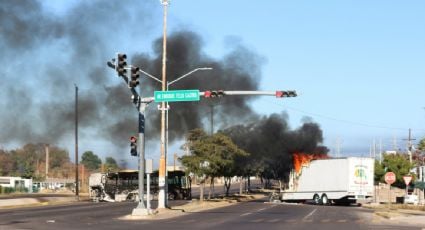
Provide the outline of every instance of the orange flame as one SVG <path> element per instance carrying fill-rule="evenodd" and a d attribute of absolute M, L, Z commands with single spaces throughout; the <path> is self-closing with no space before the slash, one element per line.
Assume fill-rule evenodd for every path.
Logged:
<path fill-rule="evenodd" d="M 325 159 L 329 157 L 325 154 L 312 154 L 298 153 L 294 153 L 293 156 L 293 163 L 295 171 L 298 175 L 300 173 L 302 166 L 307 165 L 313 160 L 320 159 Z"/>

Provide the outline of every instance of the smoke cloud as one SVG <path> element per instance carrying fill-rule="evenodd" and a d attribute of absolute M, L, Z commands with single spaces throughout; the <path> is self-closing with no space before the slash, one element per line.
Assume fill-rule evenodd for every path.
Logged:
<path fill-rule="evenodd" d="M 0 1 L 0 46 L 3 55 L 0 55 L 2 83 L 0 87 L 0 144 L 5 145 L 11 142 L 20 144 L 45 142 L 54 144 L 67 139 L 74 131 L 74 103 L 75 97 L 74 84 L 79 85 L 79 129 L 81 138 L 86 138 L 88 133 L 95 134 L 96 139 L 111 143 L 118 148 L 128 147 L 128 138 L 137 132 L 138 115 L 130 99 L 131 95 L 127 87 L 106 64 L 118 51 L 126 52 L 132 64 L 137 66 L 157 77 L 161 77 L 162 53 L 162 36 L 152 42 L 152 52 L 144 51 L 132 46 L 139 39 L 130 28 L 147 33 L 159 24 L 152 15 L 152 8 L 161 8 L 148 1 L 126 1 L 126 5 L 119 1 L 83 1 L 62 14 L 56 15 L 46 10 L 40 2 L 32 0 L 16 0 L 14 1 Z M 322 132 L 317 124 L 307 122 L 295 130 L 290 130 L 285 114 L 260 117 L 249 106 L 254 97 L 229 96 L 221 98 L 202 99 L 198 102 L 170 103 L 169 120 L 170 141 L 182 140 L 189 129 L 200 128 L 210 130 L 210 115 L 214 114 L 214 130 L 222 129 L 232 126 L 227 131 L 232 134 L 236 142 L 252 153 L 272 152 L 283 153 L 287 158 L 291 152 L 314 152 L 323 140 Z M 258 54 L 238 43 L 228 44 L 229 50 L 222 58 L 212 58 L 203 52 L 204 42 L 201 36 L 195 32 L 187 30 L 171 31 L 167 39 L 167 80 L 171 81 L 196 68 L 210 66 L 213 70 L 197 72 L 171 85 L 170 90 L 186 89 L 213 90 L 257 90 L 261 79 L 261 70 L 264 59 Z M 152 103 L 147 110 L 146 139 L 159 140 L 160 116 L 156 104 Z M 161 90 L 161 84 L 141 75 L 141 94 L 145 97 L 153 96 L 153 90 Z M 248 125 L 233 126 L 243 122 Z"/>
<path fill-rule="evenodd" d="M 58 143 L 74 133 L 74 84 L 79 85 L 79 130 L 83 135 L 88 132 L 95 133 L 99 139 L 113 143 L 118 148 L 128 145 L 128 137 L 137 132 L 137 113 L 130 101 L 130 91 L 106 64 L 114 55 L 117 50 L 126 52 L 133 64 L 156 76 L 161 76 L 162 38 L 155 39 L 152 44 L 153 53 L 135 49 L 124 51 L 122 47 L 132 47 L 127 43 L 133 43 L 134 32 L 130 28 L 147 33 L 157 24 L 151 13 L 155 5 L 145 1 L 126 1 L 126 5 L 119 1 L 83 1 L 62 14 L 56 15 L 46 10 L 39 1 L 28 0 L 0 1 L 0 46 L 2 53 L 0 60 L 4 67 L 0 71 L 3 81 L 0 87 L 0 142 L 4 144 L 11 142 L 24 144 L 31 142 Z M 168 34 L 167 74 L 169 82 L 197 67 L 213 67 L 212 71 L 201 71 L 170 86 L 170 89 L 189 89 L 256 90 L 261 79 L 261 68 L 263 60 L 259 55 L 239 44 L 234 44 L 222 59 L 213 59 L 203 52 L 204 43 L 201 37 L 193 31 L 181 30 Z M 182 139 L 187 131 L 194 128 L 204 127 L 208 124 L 211 108 L 214 108 L 215 130 L 245 119 L 252 119 L 257 116 L 248 105 L 253 98 L 239 97 L 234 96 L 197 102 L 177 103 L 170 103 L 170 141 Z M 153 103 L 147 113 L 147 139 L 158 139 L 160 127 L 159 112 Z M 142 76 L 142 96 L 152 96 L 154 90 L 160 90 L 160 84 Z M 121 22 L 126 22 L 125 28 Z"/>

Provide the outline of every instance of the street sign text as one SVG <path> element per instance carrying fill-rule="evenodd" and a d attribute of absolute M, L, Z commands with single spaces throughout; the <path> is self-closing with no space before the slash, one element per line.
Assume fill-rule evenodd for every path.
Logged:
<path fill-rule="evenodd" d="M 200 97 L 199 90 L 173 90 L 171 91 L 154 91 L 154 101 L 157 102 L 170 102 L 189 101 L 199 101 Z"/>

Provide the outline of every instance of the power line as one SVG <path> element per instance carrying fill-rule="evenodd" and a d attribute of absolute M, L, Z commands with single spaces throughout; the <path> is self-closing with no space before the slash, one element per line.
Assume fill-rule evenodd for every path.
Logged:
<path fill-rule="evenodd" d="M 269 100 L 266 100 L 267 102 L 268 103 L 284 108 L 304 114 L 311 116 L 323 118 L 325 119 L 348 124 L 366 127 L 375 128 L 404 131 L 410 129 L 408 128 L 392 127 L 388 126 L 372 124 L 369 124 L 361 122 L 347 120 L 336 118 L 329 116 L 310 112 L 296 108 L 290 106 L 274 103 Z M 425 133 L 425 129 L 414 129 L 417 131 L 424 131 Z"/>

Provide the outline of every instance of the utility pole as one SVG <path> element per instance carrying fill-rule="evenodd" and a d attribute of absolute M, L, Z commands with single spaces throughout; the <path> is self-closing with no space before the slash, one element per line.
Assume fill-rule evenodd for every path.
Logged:
<path fill-rule="evenodd" d="M 397 152 L 398 152 L 398 148 L 397 139 L 395 135 L 393 137 L 393 150 Z"/>
<path fill-rule="evenodd" d="M 79 200 L 79 183 L 78 156 L 78 87 L 75 83 L 75 185 L 76 183 L 75 187 L 76 191 L 75 190 L 76 199 Z"/>
<path fill-rule="evenodd" d="M 45 164 L 45 177 L 47 181 L 48 178 L 49 162 L 49 144 L 45 144 L 45 159 L 46 157 Z"/>
<path fill-rule="evenodd" d="M 412 138 L 411 134 L 411 130 L 409 127 L 408 139 L 404 139 L 402 140 L 407 140 L 407 152 L 409 156 L 409 160 L 411 164 L 412 162 L 412 151 L 411 153 L 412 147 L 412 140 L 417 140 L 413 138 Z"/>
<path fill-rule="evenodd" d="M 176 171 L 176 165 L 177 157 L 178 157 L 176 153 L 174 153 L 174 171 Z"/>
<path fill-rule="evenodd" d="M 382 147 L 382 139 L 380 139 L 379 147 L 379 151 L 380 157 L 379 162 L 382 163 L 382 150 L 383 152 Z"/>
<path fill-rule="evenodd" d="M 165 111 L 166 109 L 165 102 L 161 102 L 161 108 L 160 106 L 161 114 L 161 133 L 160 150 L 159 173 L 159 182 L 158 205 L 159 209 L 167 207 L 167 201 L 165 191 L 166 193 L 166 180 L 167 182 L 166 173 L 166 162 L 165 147 L 166 149 L 165 142 Z M 166 91 L 167 80 L 166 79 L 166 61 L 167 35 L 166 31 L 167 27 L 167 14 L 168 0 L 161 0 L 163 7 L 163 44 L 162 67 L 162 91 Z"/>

